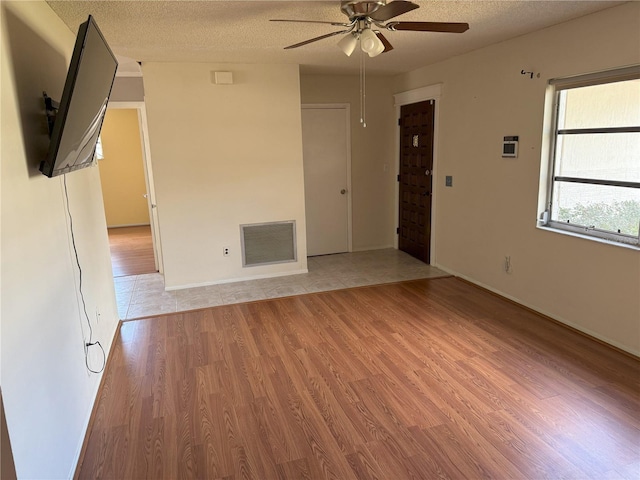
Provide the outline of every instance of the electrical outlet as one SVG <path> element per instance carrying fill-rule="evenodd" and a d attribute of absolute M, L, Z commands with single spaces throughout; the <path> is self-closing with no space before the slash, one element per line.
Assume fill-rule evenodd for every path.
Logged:
<path fill-rule="evenodd" d="M 448 187 L 452 187 L 453 185 L 453 181 L 452 176 L 445 176 L 445 186 Z"/>
<path fill-rule="evenodd" d="M 223 247 L 223 256 L 227 257 L 230 256 L 230 247 Z"/>

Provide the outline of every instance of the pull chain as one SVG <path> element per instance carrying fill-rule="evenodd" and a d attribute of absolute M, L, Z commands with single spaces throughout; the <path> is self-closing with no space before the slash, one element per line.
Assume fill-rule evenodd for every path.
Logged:
<path fill-rule="evenodd" d="M 365 53 L 360 49 L 360 123 L 362 123 L 364 128 L 366 128 L 366 76 Z"/>
<path fill-rule="evenodd" d="M 360 107 L 360 123 L 363 123 L 363 101 L 362 103 L 363 93 L 363 53 L 360 49 L 359 56 L 360 54 L 359 63 L 359 85 Z"/>

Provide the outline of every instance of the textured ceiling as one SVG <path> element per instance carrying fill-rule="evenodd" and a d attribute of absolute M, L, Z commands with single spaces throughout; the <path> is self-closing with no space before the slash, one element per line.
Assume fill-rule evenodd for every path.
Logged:
<path fill-rule="evenodd" d="M 333 37 L 291 50 L 283 50 L 285 46 L 340 29 L 329 25 L 268 22 L 273 18 L 345 22 L 346 17 L 340 12 L 340 1 L 180 1 L 89 1 L 51 0 L 47 3 L 74 33 L 89 14 L 93 15 L 110 45 L 116 54 L 140 61 L 238 63 L 289 63 L 300 64 L 304 73 L 355 73 L 358 69 L 358 57 L 346 57 L 336 45 L 340 37 Z M 393 20 L 467 22 L 471 28 L 465 33 L 384 32 L 396 49 L 366 61 L 368 72 L 387 75 L 405 72 L 483 47 L 623 3 L 612 1 L 559 1 L 459 0 L 429 1 L 412 0 L 421 7 Z"/>

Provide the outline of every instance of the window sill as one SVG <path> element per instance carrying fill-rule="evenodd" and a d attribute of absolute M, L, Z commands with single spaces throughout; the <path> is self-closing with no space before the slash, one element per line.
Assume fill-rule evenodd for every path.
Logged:
<path fill-rule="evenodd" d="M 636 251 L 640 251 L 640 246 L 618 242 L 610 240 L 582 234 L 548 226 L 539 224 L 535 227 L 542 230 L 560 234 L 570 236 L 587 240 L 608 245 L 625 248 Z"/>

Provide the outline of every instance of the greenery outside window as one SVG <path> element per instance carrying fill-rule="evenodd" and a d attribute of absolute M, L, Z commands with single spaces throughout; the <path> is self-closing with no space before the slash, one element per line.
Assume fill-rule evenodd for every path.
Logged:
<path fill-rule="evenodd" d="M 554 97 L 554 113 L 548 185 L 546 189 L 545 210 L 540 217 L 540 224 L 549 227 L 640 247 L 640 65 L 612 71 L 567 78 L 550 80 Z"/>

